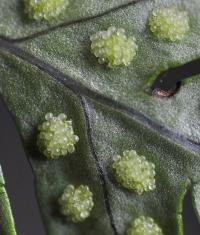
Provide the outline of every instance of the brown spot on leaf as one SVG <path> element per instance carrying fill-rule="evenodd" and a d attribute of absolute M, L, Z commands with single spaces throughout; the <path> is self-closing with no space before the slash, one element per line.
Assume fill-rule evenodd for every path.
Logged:
<path fill-rule="evenodd" d="M 160 88 L 154 88 L 152 92 L 152 95 L 160 98 L 167 98 L 172 96 L 176 93 L 178 93 L 176 92 L 180 89 L 181 83 L 182 82 L 179 82 L 176 84 L 177 85 L 168 90 L 163 90 Z"/>

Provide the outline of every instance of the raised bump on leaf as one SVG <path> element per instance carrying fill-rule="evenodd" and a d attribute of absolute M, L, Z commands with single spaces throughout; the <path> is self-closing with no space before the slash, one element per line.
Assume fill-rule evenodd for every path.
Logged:
<path fill-rule="evenodd" d="M 130 227 L 129 228 L 127 232 L 127 235 L 163 235 L 163 233 L 161 229 L 154 221 L 151 217 L 147 217 L 141 216 L 140 217 L 136 219 L 132 222 Z"/>
<path fill-rule="evenodd" d="M 74 146 L 79 139 L 74 133 L 74 131 L 72 125 L 72 121 L 67 119 L 66 115 L 62 113 L 56 117 L 54 117 L 52 113 L 47 113 L 45 116 L 46 121 L 44 121 L 40 126 L 39 124 L 38 129 L 40 132 L 38 136 L 37 143 L 41 152 L 48 158 L 51 159 L 56 159 L 62 156 L 64 156 L 70 153 L 74 152 L 75 148 Z"/>
<path fill-rule="evenodd" d="M 118 29 L 114 27 L 109 27 L 107 31 L 102 31 L 98 32 L 90 37 L 91 43 L 91 51 L 98 59 L 99 63 L 105 63 L 111 68 L 122 65 L 128 66 L 133 59 L 136 55 L 138 48 L 135 37 L 127 37 L 125 33 L 125 30 L 121 28 Z"/>
<path fill-rule="evenodd" d="M 156 185 L 155 184 L 155 165 L 152 163 L 147 161 L 145 157 L 144 156 L 140 156 L 133 150 L 126 150 L 128 151 L 124 151 L 122 156 L 115 156 L 113 166 L 112 166 L 116 180 L 123 186 L 128 189 L 135 190 L 138 194 L 142 194 L 144 192 L 150 191 L 155 189 Z"/>
<path fill-rule="evenodd" d="M 39 20 L 45 20 L 49 21 L 55 18 L 56 18 L 64 12 L 69 3 L 69 1 L 67 0 L 24 0 L 25 9 L 25 13 L 29 16 L 30 19 Z"/>
<path fill-rule="evenodd" d="M 76 223 L 76 222 L 80 222 L 84 220 L 89 217 L 92 209 L 94 205 L 93 199 L 93 195 L 88 186 L 80 185 L 80 186 L 76 188 L 72 185 L 68 185 L 64 191 L 64 192 L 60 198 L 59 197 L 60 212 L 64 215 L 70 220 Z"/>
<path fill-rule="evenodd" d="M 182 40 L 187 32 L 188 32 L 190 27 L 189 24 L 189 18 L 187 14 L 187 12 L 178 10 L 176 6 L 170 6 L 172 7 L 163 8 L 154 10 L 151 14 L 148 19 L 148 22 L 149 28 L 152 34 L 158 39 L 162 39 L 174 42 L 177 41 Z"/>

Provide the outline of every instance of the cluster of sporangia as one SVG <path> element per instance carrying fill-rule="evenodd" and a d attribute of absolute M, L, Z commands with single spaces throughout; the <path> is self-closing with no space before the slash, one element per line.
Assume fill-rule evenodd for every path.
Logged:
<path fill-rule="evenodd" d="M 84 220 L 88 217 L 89 217 L 91 211 L 94 205 L 93 199 L 93 195 L 88 186 L 86 186 L 82 185 L 77 188 L 76 188 L 72 185 L 68 185 L 59 199 L 60 209 L 61 213 L 66 216 L 72 221 L 76 223 L 76 222 L 80 222 Z"/>
<path fill-rule="evenodd" d="M 156 186 L 155 183 L 155 165 L 152 163 L 147 161 L 145 157 L 144 156 L 140 156 L 136 153 L 137 152 L 133 150 L 127 151 L 129 150 L 125 151 L 124 151 L 122 156 L 118 155 L 114 157 L 114 159 L 113 168 L 116 180 L 127 189 L 134 190 L 140 195 L 144 192 L 151 191 L 149 190 L 154 190 Z"/>
<path fill-rule="evenodd" d="M 127 235 L 163 235 L 162 231 L 159 227 L 154 221 L 152 218 L 148 217 L 140 216 L 142 217 L 137 218 L 136 220 L 132 222 L 127 232 Z"/>
<path fill-rule="evenodd" d="M 152 14 L 149 17 L 148 22 L 150 30 L 154 36 L 160 39 L 168 40 L 173 42 L 178 41 L 183 39 L 185 35 L 189 30 L 189 18 L 186 11 L 180 11 L 174 6 L 172 6 L 167 8 L 154 10 Z"/>
<path fill-rule="evenodd" d="M 111 68 L 122 65 L 128 66 L 136 56 L 138 49 L 135 37 L 128 37 L 122 28 L 109 27 L 107 31 L 100 31 L 90 37 L 91 43 L 91 51 L 98 59 L 99 63 L 106 63 Z M 124 151 L 122 156 L 118 156 L 114 157 L 113 169 L 116 181 L 129 190 L 133 190 L 140 195 L 145 192 L 154 190 L 156 186 L 155 181 L 155 165 L 147 160 L 144 156 L 140 156 L 133 150 Z M 67 120 L 66 114 L 61 114 L 55 118 L 50 112 L 45 117 L 46 121 L 41 124 L 38 128 L 40 132 L 38 136 L 38 145 L 42 153 L 49 159 L 56 159 L 69 153 L 74 152 L 76 143 L 79 137 L 74 134 L 71 120 Z M 148 26 L 150 31 L 156 38 L 173 42 L 181 40 L 189 30 L 189 19 L 185 11 L 180 11 L 174 6 L 161 9 L 157 9 L 152 12 L 148 19 Z M 81 185 L 77 189 L 72 185 L 67 186 L 59 200 L 60 208 L 61 213 L 74 222 L 81 222 L 89 216 L 94 205 L 93 200 L 93 195 L 88 186 Z M 45 20 L 49 21 L 57 17 L 65 11 L 69 3 L 68 0 L 25 0 L 25 11 L 31 19 L 40 20 Z M 128 231 L 128 235 L 163 235 L 162 231 L 152 218 L 141 216 L 133 221 Z"/>
<path fill-rule="evenodd" d="M 51 113 L 47 113 L 45 116 L 46 121 L 42 123 L 42 124 L 37 127 L 40 132 L 38 136 L 37 143 L 41 151 L 47 158 L 54 159 L 58 158 L 62 156 L 66 156 L 69 152 L 70 153 L 74 152 L 75 148 L 74 147 L 75 143 L 79 140 L 78 136 L 74 135 L 74 133 L 72 125 L 72 121 L 67 119 L 66 115 L 62 113 L 56 117 Z"/>
<path fill-rule="evenodd" d="M 67 0 L 24 0 L 25 9 L 25 13 L 29 16 L 30 19 L 39 20 L 45 20 L 49 21 L 56 18 L 65 12 L 66 9 L 69 4 L 69 1 Z"/>
<path fill-rule="evenodd" d="M 133 59 L 136 55 L 138 48 L 135 37 L 128 38 L 125 33 L 125 30 L 122 28 L 109 27 L 107 31 L 101 31 L 94 34 L 90 37 L 91 42 L 91 50 L 94 55 L 98 58 L 99 63 L 105 63 L 111 68 L 116 67 L 114 66 L 124 65 L 128 66 Z"/>

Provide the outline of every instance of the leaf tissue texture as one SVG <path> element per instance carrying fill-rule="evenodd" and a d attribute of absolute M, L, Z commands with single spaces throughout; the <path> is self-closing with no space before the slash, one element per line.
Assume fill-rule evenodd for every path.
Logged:
<path fill-rule="evenodd" d="M 183 200 L 187 190 L 191 189 L 195 211 L 198 217 L 200 213 L 200 159 L 199 98 L 200 80 L 198 76 L 189 79 L 183 83 L 175 95 L 167 99 L 162 99 L 152 96 L 150 88 L 157 75 L 162 71 L 168 68 L 184 64 L 200 57 L 200 7 L 199 0 L 190 0 L 107 1 L 71 1 L 67 10 L 63 17 L 51 23 L 28 21 L 23 14 L 23 7 L 21 1 L 7 1 L 1 0 L 0 6 L 3 10 L 0 14 L 0 33 L 2 37 L 0 41 L 0 93 L 18 129 L 35 177 L 35 189 L 47 235 L 121 235 L 125 234 L 132 221 L 142 216 L 153 218 L 162 230 L 164 235 L 183 235 L 182 212 Z M 100 65 L 90 50 L 90 36 L 99 31 L 106 31 L 110 26 L 123 27 L 126 31 L 128 36 L 134 36 L 137 41 L 138 49 L 137 56 L 128 67 L 124 66 L 116 69 L 109 69 L 104 65 Z M 45 158 L 40 152 L 36 144 L 38 132 L 37 128 L 38 124 L 44 121 L 45 114 L 51 112 L 56 116 L 64 112 L 69 119 L 73 120 L 74 133 L 80 138 L 75 147 L 75 152 L 66 157 L 51 161 Z M 124 150 L 133 149 L 155 165 L 155 171 L 156 189 L 139 195 L 134 191 L 123 188 L 115 179 L 112 168 L 114 155 L 122 155 Z M 170 6 L 175 4 L 179 8 L 187 11 L 190 19 L 190 30 L 183 40 L 177 43 L 159 41 L 152 36 L 147 27 L 147 18 L 153 9 Z M 80 223 L 72 223 L 66 220 L 59 211 L 58 199 L 68 184 L 77 185 L 88 185 L 94 197 L 94 207 L 89 218 Z M 0 224 L 0 229 L 7 235 L 15 234 L 10 209 L 6 209 L 9 213 L 5 214 L 3 205 L 9 205 L 2 183 L 0 188 L 4 193 L 0 194 L 0 218 L 5 215 L 7 223 Z"/>
<path fill-rule="evenodd" d="M 131 0 L 102 0 L 98 1 L 94 0 L 76 0 L 70 1 L 70 3 L 62 17 L 56 20 L 49 23 L 45 22 L 34 22 L 34 20 L 29 20 L 27 16 L 24 12 L 24 5 L 23 0 L 1 0 L 0 5 L 1 12 L 0 17 L 0 34 L 10 38 L 16 38 L 28 36 L 30 34 L 37 33 L 50 27 L 60 26 L 61 25 L 70 24 L 75 21 L 82 21 L 82 19 L 95 17 L 96 15 L 100 15 L 110 11 L 116 8 L 116 9 L 128 4 L 132 2 Z"/>

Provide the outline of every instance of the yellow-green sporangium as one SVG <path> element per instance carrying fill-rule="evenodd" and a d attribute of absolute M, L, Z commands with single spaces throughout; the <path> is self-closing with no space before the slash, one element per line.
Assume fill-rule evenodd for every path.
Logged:
<path fill-rule="evenodd" d="M 148 19 L 148 25 L 151 32 L 157 39 L 160 39 L 174 42 L 182 40 L 187 32 L 188 32 L 190 28 L 189 23 L 189 18 L 186 11 L 182 11 L 180 10 L 175 6 L 171 6 L 165 8 L 157 9 L 153 10 Z"/>
<path fill-rule="evenodd" d="M 40 125 L 38 127 L 39 132 L 37 142 L 38 145 L 40 150 L 47 158 L 52 159 L 56 159 L 60 157 L 65 156 L 69 153 L 70 153 L 74 152 L 75 148 L 75 146 L 74 146 L 79 139 L 74 133 L 71 120 L 67 120 L 67 116 L 63 113 L 59 114 L 56 118 L 52 113 L 47 113 L 45 116 L 45 121 Z"/>
<path fill-rule="evenodd" d="M 129 228 L 128 227 L 127 235 L 163 235 L 163 233 L 161 229 L 155 222 L 151 217 L 140 216 L 140 217 L 134 220 L 131 224 Z"/>
<path fill-rule="evenodd" d="M 62 13 L 64 13 L 69 3 L 69 1 L 67 0 L 24 0 L 25 9 L 25 13 L 27 14 L 30 19 L 39 20 L 45 20 L 50 21 L 50 20 L 58 18 Z"/>
<path fill-rule="evenodd" d="M 67 220 L 71 220 L 71 221 L 76 223 L 85 220 L 88 216 L 89 218 L 92 209 L 94 205 L 93 199 L 93 195 L 88 186 L 82 185 L 76 188 L 72 185 L 68 185 L 65 189 L 61 197 L 60 197 L 58 201 L 60 206 L 60 211 L 65 217 L 66 215 Z"/>
<path fill-rule="evenodd" d="M 156 186 L 155 181 L 155 165 L 152 163 L 146 160 L 147 159 L 143 156 L 139 156 L 136 152 L 135 150 L 128 150 L 124 151 L 122 156 L 118 155 L 114 157 L 114 162 L 112 166 L 114 173 L 114 175 L 118 183 L 119 183 L 124 187 L 131 190 L 135 190 L 138 194 L 142 194 L 144 192 L 150 191 L 155 189 Z"/>
<path fill-rule="evenodd" d="M 131 61 L 133 60 L 137 53 L 138 48 L 135 37 L 127 37 L 124 28 L 109 27 L 107 31 L 101 31 L 94 34 L 90 37 L 91 43 L 91 52 L 98 58 L 98 62 L 101 63 L 105 63 L 111 68 L 124 65 L 126 66 L 130 65 Z"/>

